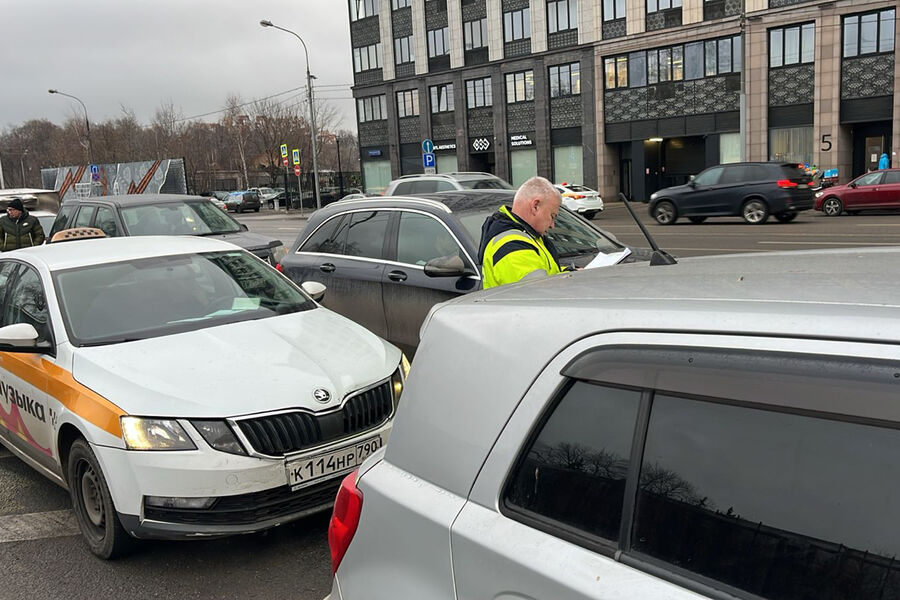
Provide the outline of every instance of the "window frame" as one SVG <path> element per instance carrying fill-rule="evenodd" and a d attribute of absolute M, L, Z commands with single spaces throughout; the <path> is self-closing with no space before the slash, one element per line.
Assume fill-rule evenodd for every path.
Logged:
<path fill-rule="evenodd" d="M 401 65 L 415 63 L 414 48 L 414 35 L 404 36 L 405 37 L 394 38 L 394 59 L 395 65 Z M 407 57 L 407 60 L 402 60 L 404 53 Z"/>
<path fill-rule="evenodd" d="M 353 61 L 354 73 L 357 74 L 383 68 L 382 52 L 381 41 L 377 43 L 353 48 Z"/>
<path fill-rule="evenodd" d="M 416 117 L 420 116 L 419 92 L 418 88 L 403 90 L 397 90 L 395 98 L 396 98 L 398 119 Z"/>
<path fill-rule="evenodd" d="M 548 34 L 558 33 L 576 30 L 578 29 L 578 13 L 577 0 L 547 0 L 546 4 L 547 20 L 547 28 Z M 565 28 L 559 28 L 559 18 L 561 14 L 565 14 L 568 26 Z M 551 13 L 555 18 L 551 19 Z"/>
<path fill-rule="evenodd" d="M 625 0 L 603 0 L 602 11 L 602 18 L 603 22 L 608 22 L 627 18 L 626 17 L 627 9 Z M 612 8 L 611 12 L 607 10 L 608 6 Z M 620 12 L 620 7 L 621 9 L 621 15 Z"/>
<path fill-rule="evenodd" d="M 453 83 L 449 82 L 447 83 L 437 84 L 429 87 L 430 110 L 432 114 L 451 113 L 455 112 L 455 105 Z"/>
<path fill-rule="evenodd" d="M 353 22 L 378 15 L 380 0 L 350 0 L 349 10 L 350 12 L 350 20 Z M 360 7 L 364 14 L 360 15 L 359 13 Z"/>
<path fill-rule="evenodd" d="M 897 8 L 886 8 L 876 10 L 844 15 L 841 21 L 841 59 L 882 54 L 893 54 L 896 48 Z M 876 15 L 876 29 L 875 50 L 870 52 L 862 52 L 862 18 L 871 15 Z M 856 45 L 856 51 L 852 54 L 847 54 L 846 37 L 848 22 L 855 19 Z M 884 40 L 890 40 L 890 48 L 882 51 L 882 27 L 883 21 L 890 21 L 894 22 L 892 36 L 886 36 Z M 882 15 L 893 12 L 893 19 L 884 19 Z"/>
<path fill-rule="evenodd" d="M 357 104 L 358 122 L 360 123 L 387 120 L 386 101 L 386 94 L 375 95 L 357 98 Z"/>
<path fill-rule="evenodd" d="M 466 80 L 466 109 L 489 107 L 493 107 L 492 88 L 492 76 Z M 483 100 L 483 103 L 478 104 L 479 92 Z"/>
<path fill-rule="evenodd" d="M 647 15 L 677 9 L 682 9 L 683 4 L 683 0 L 646 0 L 645 7 Z"/>
<path fill-rule="evenodd" d="M 532 68 L 526 70 L 513 72 L 504 74 L 504 78 L 506 95 L 506 104 L 508 105 L 534 101 L 534 72 Z M 519 87 L 521 81 L 521 86 L 522 98 L 519 98 Z M 512 88 L 513 94 L 509 94 Z"/>
<path fill-rule="evenodd" d="M 581 95 L 580 76 L 580 61 L 548 66 L 548 81 L 550 98 L 561 98 Z M 557 91 L 554 95 L 554 81 L 556 84 Z M 567 80 L 567 85 L 563 85 L 564 80 Z M 564 93 L 565 88 L 569 90 Z"/>
<path fill-rule="evenodd" d="M 487 47 L 489 42 L 488 38 L 487 17 L 482 18 L 470 21 L 463 22 L 464 38 L 464 51 L 472 51 Z M 473 39 L 477 27 L 478 33 L 479 45 L 474 45 Z"/>
<path fill-rule="evenodd" d="M 25 347 L 19 348 L 10 347 L 4 348 L 4 352 L 19 352 L 33 354 L 41 354 L 55 357 L 57 354 L 52 313 L 50 309 L 48 289 L 55 291 L 53 286 L 48 287 L 40 272 L 35 266 L 20 260 L 2 260 L 0 264 L 11 264 L 13 270 L 8 278 L 4 289 L 0 295 L 0 326 L 15 324 L 6 322 L 6 314 L 13 297 L 12 294 L 14 289 L 19 283 L 23 276 L 30 272 L 36 276 L 44 296 L 45 308 L 47 316 L 47 339 L 30 348 Z"/>
<path fill-rule="evenodd" d="M 515 10 L 503 12 L 503 27 L 504 43 L 508 44 L 517 41 L 531 38 L 531 28 L 530 7 Z M 516 37 L 516 27 L 521 27 L 521 34 Z"/>
<path fill-rule="evenodd" d="M 450 55 L 450 46 L 449 25 L 444 27 L 428 30 L 426 31 L 428 59 L 444 57 Z"/>
<path fill-rule="evenodd" d="M 401 10 L 399 9 L 410 7 L 412 0 L 392 0 L 392 10 Z"/>
<path fill-rule="evenodd" d="M 805 22 L 772 28 L 767 31 L 768 53 L 769 69 L 775 69 L 815 63 L 815 39 L 816 29 L 815 22 Z M 797 48 L 797 62 L 787 63 L 787 31 L 796 29 L 798 31 Z M 804 59 L 804 40 L 808 38 L 811 30 L 813 56 L 807 60 Z M 780 39 L 779 43 L 781 47 L 780 58 L 779 64 L 773 64 L 773 58 L 775 49 L 773 41 L 777 34 Z"/>

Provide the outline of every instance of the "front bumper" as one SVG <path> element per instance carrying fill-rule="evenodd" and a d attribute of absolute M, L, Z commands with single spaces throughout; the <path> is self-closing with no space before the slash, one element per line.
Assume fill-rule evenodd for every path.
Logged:
<path fill-rule="evenodd" d="M 332 505 L 342 477 L 353 468 L 334 473 L 292 493 L 289 487 L 284 459 L 233 455 L 212 449 L 196 436 L 197 450 L 172 452 L 150 451 L 139 452 L 94 445 L 94 450 L 104 472 L 120 521 L 130 534 L 140 539 L 179 539 L 223 536 L 260 531 L 329 509 Z M 321 455 L 379 434 L 386 444 L 393 424 L 389 421 L 381 426 L 287 457 L 293 459 Z M 211 506 L 203 509 L 166 508 L 146 505 L 146 496 L 185 498 L 216 498 Z"/>

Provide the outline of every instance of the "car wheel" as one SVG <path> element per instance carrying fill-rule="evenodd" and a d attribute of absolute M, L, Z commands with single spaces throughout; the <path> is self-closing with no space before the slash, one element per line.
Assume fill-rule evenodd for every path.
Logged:
<path fill-rule="evenodd" d="M 783 223 L 787 223 L 793 221 L 797 217 L 798 213 L 796 212 L 789 212 L 785 213 L 781 213 L 774 216 L 779 222 Z"/>
<path fill-rule="evenodd" d="M 585 219 L 590 220 L 591 220 L 596 216 L 597 212 L 595 211 L 588 211 L 583 214 L 583 215 Z"/>
<path fill-rule="evenodd" d="M 837 197 L 830 197 L 825 199 L 822 205 L 822 210 L 825 215 L 833 217 L 841 214 L 843 210 L 842 202 Z"/>
<path fill-rule="evenodd" d="M 134 545 L 134 540 L 125 530 L 118 519 L 105 477 L 93 452 L 85 440 L 79 439 L 72 444 L 69 454 L 67 469 L 69 491 L 78 525 L 92 553 L 104 559 L 111 559 L 125 554 Z"/>
<path fill-rule="evenodd" d="M 752 224 L 760 224 L 765 223 L 769 216 L 767 204 L 762 199 L 751 199 L 744 203 L 741 214 L 746 222 Z"/>
<path fill-rule="evenodd" d="M 254 212 L 258 213 L 260 210 L 259 206 L 258 208 L 257 206 L 255 209 L 254 207 Z"/>
<path fill-rule="evenodd" d="M 671 225 L 677 221 L 677 210 L 674 204 L 669 201 L 660 201 L 653 209 L 653 217 L 660 225 Z"/>
<path fill-rule="evenodd" d="M 700 216 L 691 216 L 693 217 L 688 217 L 691 222 L 695 224 L 699 224 L 704 223 L 707 218 L 708 217 Z"/>

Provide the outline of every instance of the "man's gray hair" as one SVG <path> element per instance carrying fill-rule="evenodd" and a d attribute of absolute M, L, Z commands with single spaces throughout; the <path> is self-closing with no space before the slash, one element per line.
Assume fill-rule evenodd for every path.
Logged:
<path fill-rule="evenodd" d="M 561 199 L 560 193 L 548 179 L 539 176 L 535 176 L 524 182 L 519 188 L 514 197 L 514 204 L 521 201 L 527 201 L 534 198 L 540 198 L 542 201 L 550 198 Z"/>

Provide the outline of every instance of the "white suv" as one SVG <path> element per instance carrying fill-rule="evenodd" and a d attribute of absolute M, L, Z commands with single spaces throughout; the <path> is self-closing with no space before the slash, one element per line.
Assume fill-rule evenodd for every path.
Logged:
<path fill-rule="evenodd" d="M 715 599 L 900 598 L 900 413 L 896 396 L 900 377 L 900 250 L 883 248 L 693 258 L 671 266 L 626 265 L 581 272 L 491 289 L 437 306 L 428 318 L 390 443 L 342 482 L 329 531 L 335 576 L 331 600 L 524 598 L 543 599 Z"/>
<path fill-rule="evenodd" d="M 426 175 L 420 174 L 403 176 L 391 182 L 385 190 L 384 196 L 411 195 L 459 190 L 484 189 L 514 189 L 510 184 L 490 173 L 476 172 L 458 172 L 454 173 Z"/>

